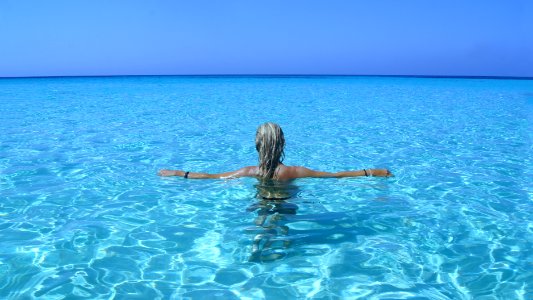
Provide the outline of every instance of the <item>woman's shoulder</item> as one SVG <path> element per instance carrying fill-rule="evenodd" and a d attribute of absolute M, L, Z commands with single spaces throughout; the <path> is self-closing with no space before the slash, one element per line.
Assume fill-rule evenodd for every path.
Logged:
<path fill-rule="evenodd" d="M 293 172 L 294 172 L 302 170 L 307 170 L 308 168 L 301 166 L 290 166 L 284 165 L 282 166 L 286 171 Z"/>
<path fill-rule="evenodd" d="M 240 169 L 239 172 L 245 176 L 258 176 L 259 172 L 259 168 L 256 166 L 247 166 Z"/>
<path fill-rule="evenodd" d="M 299 166 L 291 166 L 283 165 L 280 170 L 279 175 L 280 179 L 293 179 L 302 177 L 301 174 L 307 170 L 307 168 Z"/>

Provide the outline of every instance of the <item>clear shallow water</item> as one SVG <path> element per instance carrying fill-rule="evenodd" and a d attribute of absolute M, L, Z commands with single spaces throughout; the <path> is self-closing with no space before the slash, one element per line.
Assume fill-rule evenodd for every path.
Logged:
<path fill-rule="evenodd" d="M 115 78 L 1 79 L 0 89 L 0 298 L 17 299 L 109 299 L 251 298 L 480 299 L 528 299 L 533 291 L 533 228 L 531 182 L 533 81 L 509 80 L 336 77 L 283 78 L 135 77 Z M 253 141 L 256 127 L 267 120 L 281 124 L 287 138 L 286 163 L 330 171 L 386 166 L 396 174 L 396 178 L 308 179 L 294 181 L 294 198 L 261 213 L 254 179 L 192 181 L 179 178 L 159 178 L 154 174 L 163 167 L 216 173 L 257 163 Z"/>

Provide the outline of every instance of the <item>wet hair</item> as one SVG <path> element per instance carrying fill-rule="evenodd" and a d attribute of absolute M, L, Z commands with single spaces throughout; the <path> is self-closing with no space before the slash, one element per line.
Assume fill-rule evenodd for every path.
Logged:
<path fill-rule="evenodd" d="M 280 126 L 274 123 L 267 122 L 261 125 L 257 129 L 255 142 L 259 157 L 259 176 L 269 179 L 274 178 L 277 167 L 284 159 L 284 149 L 285 141 L 283 132 Z"/>

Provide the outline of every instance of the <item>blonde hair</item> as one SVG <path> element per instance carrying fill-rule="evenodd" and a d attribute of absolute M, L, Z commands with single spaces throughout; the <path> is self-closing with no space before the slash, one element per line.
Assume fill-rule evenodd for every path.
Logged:
<path fill-rule="evenodd" d="M 274 123 L 269 122 L 261 125 L 257 129 L 255 142 L 259 157 L 259 176 L 270 179 L 274 178 L 277 167 L 284 159 L 284 149 L 285 141 L 283 132 L 280 126 Z"/>

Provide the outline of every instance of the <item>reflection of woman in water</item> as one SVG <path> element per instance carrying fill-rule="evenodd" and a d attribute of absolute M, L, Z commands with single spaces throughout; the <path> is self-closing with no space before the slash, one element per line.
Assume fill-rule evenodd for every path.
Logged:
<path fill-rule="evenodd" d="M 296 205 L 285 201 L 296 194 L 297 188 L 289 183 L 294 179 L 308 177 L 342 177 L 375 176 L 388 177 L 393 175 L 386 169 L 366 169 L 354 171 L 343 171 L 333 173 L 313 170 L 299 166 L 287 166 L 283 164 L 285 139 L 283 132 L 279 125 L 272 123 L 264 123 L 257 130 L 255 142 L 259 157 L 259 165 L 245 167 L 235 171 L 215 174 L 191 172 L 179 170 L 162 170 L 157 173 L 161 176 L 179 176 L 189 179 L 205 179 L 251 177 L 256 177 L 260 181 L 256 186 L 258 192 L 257 197 L 260 201 L 249 208 L 249 211 L 257 210 L 258 215 L 255 221 L 256 225 L 261 227 L 264 232 L 255 236 L 250 260 L 270 260 L 280 258 L 281 254 L 264 249 L 280 248 L 275 244 L 278 240 L 282 243 L 281 247 L 286 247 L 287 241 L 272 238 L 287 234 L 288 227 L 278 223 L 287 215 L 295 215 L 298 208 Z"/>
<path fill-rule="evenodd" d="M 246 211 L 257 211 L 257 216 L 254 222 L 257 227 L 260 231 L 255 236 L 253 240 L 251 255 L 248 261 L 269 261 L 281 258 L 285 255 L 284 249 L 288 247 L 290 241 L 282 237 L 288 234 L 289 227 L 284 224 L 288 216 L 295 215 L 298 209 L 297 205 L 286 200 L 295 196 L 298 192 L 298 187 L 289 181 L 278 181 L 267 179 L 260 179 L 259 183 L 255 185 L 257 192 L 256 198 L 258 202 L 250 206 Z"/>

